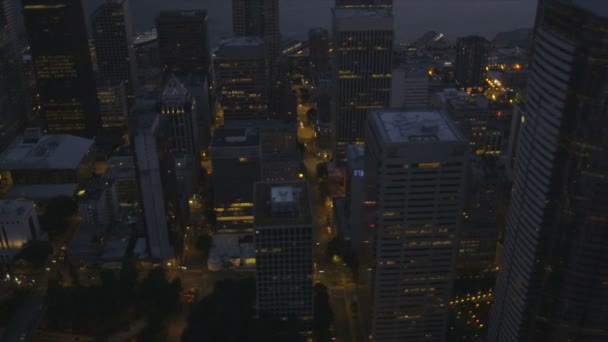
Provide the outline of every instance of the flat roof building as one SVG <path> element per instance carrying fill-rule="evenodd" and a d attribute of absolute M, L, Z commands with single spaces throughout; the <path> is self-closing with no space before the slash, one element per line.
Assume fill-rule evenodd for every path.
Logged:
<path fill-rule="evenodd" d="M 459 232 L 461 224 L 464 201 L 464 184 L 468 155 L 467 142 L 454 124 L 441 112 L 430 110 L 409 111 L 400 109 L 382 109 L 370 112 L 367 126 L 365 160 L 366 200 L 375 203 L 374 242 L 374 256 L 372 282 L 371 333 L 374 341 L 444 341 L 447 330 L 448 310 L 455 270 Z"/>
<path fill-rule="evenodd" d="M 310 331 L 312 327 L 313 309 L 313 216 L 308 185 L 305 181 L 257 183 L 255 187 L 254 218 L 256 258 L 256 279 L 258 316 L 262 318 L 295 319 L 301 323 L 302 331 Z"/>
<path fill-rule="evenodd" d="M 48 199 L 61 195 L 70 196 L 74 195 L 77 185 L 90 178 L 93 172 L 93 161 L 89 153 L 90 149 L 93 144 L 92 140 L 71 135 L 42 135 L 38 129 L 26 129 L 24 135 L 17 137 L 0 156 L 0 193 L 10 192 L 9 197 L 36 199 Z"/>

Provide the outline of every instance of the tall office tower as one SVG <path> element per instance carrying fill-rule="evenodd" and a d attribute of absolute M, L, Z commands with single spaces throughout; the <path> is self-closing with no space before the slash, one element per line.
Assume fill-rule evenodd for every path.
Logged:
<path fill-rule="evenodd" d="M 469 36 L 458 39 L 456 48 L 457 52 L 455 67 L 455 78 L 460 87 L 477 87 L 482 86 L 485 78 L 485 68 L 487 64 L 490 44 L 485 38 L 478 36 Z"/>
<path fill-rule="evenodd" d="M 581 0 L 545 0 L 535 30 L 534 47 L 528 91 L 527 111 L 522 115 L 512 201 L 508 216 L 504 240 L 504 247 L 489 326 L 489 341 L 604 341 L 608 339 L 608 237 L 605 230 L 608 219 L 608 138 L 606 131 L 608 120 L 606 113 L 608 60 L 606 56 L 608 12 L 604 2 Z"/>
<path fill-rule="evenodd" d="M 301 154 L 297 145 L 297 123 L 280 121 L 269 120 L 258 123 L 254 126 L 260 128 L 260 142 L 262 159 L 261 168 L 261 180 L 266 181 L 285 181 L 298 179 L 301 169 Z"/>
<path fill-rule="evenodd" d="M 254 221 L 255 233 L 257 301 L 258 317 L 263 318 L 286 319 L 297 319 L 303 324 L 302 329 L 310 331 L 312 327 L 313 309 L 313 257 L 312 253 L 313 239 L 313 216 L 310 197 L 307 183 L 303 181 L 293 182 L 263 182 L 255 184 Z"/>
<path fill-rule="evenodd" d="M 127 0 L 105 0 L 93 13 L 91 18 L 98 70 L 98 79 L 104 83 L 119 84 L 124 81 L 129 99 L 134 97 L 134 82 L 136 77 L 134 48 L 132 42 L 133 37 L 129 13 L 129 5 Z"/>
<path fill-rule="evenodd" d="M 430 100 L 430 83 L 429 76 L 426 70 L 404 64 L 393 70 L 392 75 L 391 108 L 424 108 L 429 106 Z"/>
<path fill-rule="evenodd" d="M 349 145 L 346 152 L 347 156 L 347 171 L 345 176 L 346 192 L 346 204 L 345 209 L 347 220 L 348 220 L 346 230 L 341 233 L 346 241 L 350 241 L 349 243 L 352 250 L 360 256 L 361 245 L 363 241 L 369 241 L 371 235 L 371 231 L 365 223 L 369 224 L 366 215 L 367 211 L 365 205 L 365 176 L 364 172 L 365 156 L 365 145 Z"/>
<path fill-rule="evenodd" d="M 278 0 L 232 0 L 233 28 L 235 36 L 257 36 L 262 37 L 267 47 L 267 53 L 269 60 L 269 64 L 273 65 L 275 61 L 281 54 L 281 42 L 279 12 L 279 4 Z"/>
<path fill-rule="evenodd" d="M 191 74 L 204 75 L 208 75 L 211 61 L 209 46 L 207 15 L 206 10 L 195 10 L 191 11 L 162 11 L 156 19 L 156 25 L 158 37 L 160 62 L 165 82 L 172 73 L 179 77 Z"/>
<path fill-rule="evenodd" d="M 457 266 L 460 275 L 479 276 L 483 271 L 487 271 L 495 266 L 496 253 L 498 239 L 502 226 L 498 218 L 500 209 L 506 207 L 505 203 L 508 201 L 509 184 L 505 181 L 498 163 L 498 158 L 491 156 L 481 156 L 474 159 L 470 164 L 470 170 L 468 174 L 465 202 L 463 213 L 463 223 L 460 235 L 460 242 Z"/>
<path fill-rule="evenodd" d="M 198 126 L 195 107 L 196 105 L 191 94 L 175 75 L 171 75 L 166 84 L 161 97 L 161 114 L 167 118 L 170 126 L 170 150 L 174 153 L 191 156 L 191 157 L 200 155 L 199 145 Z"/>
<path fill-rule="evenodd" d="M 102 126 L 102 130 L 107 133 L 114 134 L 121 136 L 127 131 L 128 105 L 128 98 L 126 86 L 126 82 L 122 81 L 117 83 L 110 81 L 97 83 L 97 93 L 99 104 Z"/>
<path fill-rule="evenodd" d="M 318 93 L 316 100 L 317 106 L 317 121 L 315 127 L 315 141 L 319 156 L 323 154 L 325 158 L 330 155 L 333 148 L 334 141 L 333 140 L 332 117 L 332 97 L 327 93 Z"/>
<path fill-rule="evenodd" d="M 515 166 L 517 163 L 521 128 L 527 114 L 527 107 L 525 103 L 521 103 L 513 106 L 513 111 L 509 133 L 509 140 L 505 156 L 505 172 L 507 177 L 512 181 L 515 179 Z"/>
<path fill-rule="evenodd" d="M 452 120 L 453 120 L 469 141 L 470 147 L 473 152 L 478 155 L 500 155 L 506 152 L 508 148 L 509 134 L 513 109 L 510 105 L 491 103 L 484 95 L 479 95 L 460 98 L 445 99 L 444 108 Z"/>
<path fill-rule="evenodd" d="M 98 106 L 95 81 L 88 44 L 87 32 L 81 0 L 23 0 L 23 14 L 30 41 L 36 81 L 39 93 L 41 110 L 46 122 L 46 127 L 50 133 L 69 133 L 91 137 L 97 134 L 101 123 Z"/>
<path fill-rule="evenodd" d="M 329 35 L 328 31 L 324 28 L 315 28 L 308 31 L 309 55 L 310 61 L 315 71 L 320 72 L 324 72 L 329 71 L 330 54 L 329 51 L 330 47 L 329 40 Z"/>
<path fill-rule="evenodd" d="M 264 41 L 257 37 L 237 37 L 223 41 L 214 53 L 215 57 L 215 69 L 220 96 L 220 100 L 224 113 L 224 122 L 228 125 L 245 121 L 258 120 L 264 120 L 268 118 L 268 83 L 266 49 Z"/>
<path fill-rule="evenodd" d="M 17 52 L 17 47 L 14 17 L 9 1 L 5 0 L 0 0 L 0 149 L 8 145 L 18 134 L 25 122 L 26 116 L 26 101 L 23 101 L 26 92 L 23 81 L 23 75 L 21 71 L 19 55 Z"/>
<path fill-rule="evenodd" d="M 212 179 L 214 194 L 213 199 L 217 220 L 216 228 L 224 232 L 240 232 L 253 230 L 253 194 L 254 184 L 260 181 L 261 165 L 261 151 L 259 130 L 254 128 L 215 128 L 211 148 L 213 175 Z"/>
<path fill-rule="evenodd" d="M 356 7 L 385 7 L 392 8 L 393 4 L 393 0 L 335 0 L 335 7 L 347 7 L 351 8 Z"/>
<path fill-rule="evenodd" d="M 236 36 L 254 36 L 261 37 L 265 43 L 266 55 L 266 79 L 268 110 L 273 117 L 278 119 L 286 115 L 285 91 L 289 88 L 288 78 L 281 71 L 280 59 L 282 52 L 282 47 L 280 30 L 279 9 L 279 0 L 232 0 L 233 20 L 233 31 Z"/>
<path fill-rule="evenodd" d="M 166 154 L 167 149 L 162 145 L 166 139 L 159 138 L 161 132 L 165 126 L 160 123 L 162 116 L 158 114 L 157 101 L 153 99 L 137 98 L 130 116 L 129 121 L 131 140 L 133 146 L 136 174 L 138 179 L 140 196 L 146 227 L 149 257 L 155 260 L 167 260 L 174 256 L 169 234 L 167 194 L 165 192 L 171 172 L 172 161 L 168 161 Z"/>
<path fill-rule="evenodd" d="M 393 17 L 388 9 L 373 8 L 367 9 L 335 8 L 333 12 L 334 51 L 336 64 L 334 72 L 335 88 L 335 111 L 333 120 L 336 141 L 334 158 L 340 162 L 344 162 L 346 145 L 364 142 L 365 124 L 368 110 L 388 107 L 390 103 L 393 41 Z"/>
<path fill-rule="evenodd" d="M 366 134 L 365 169 L 367 200 L 376 202 L 375 243 L 372 289 L 372 304 L 371 331 L 374 341 L 444 341 L 447 328 L 447 315 L 455 269 L 459 231 L 464 201 L 464 183 L 468 153 L 467 142 L 457 128 L 443 113 L 435 111 L 408 111 L 386 109 L 370 111 Z"/>

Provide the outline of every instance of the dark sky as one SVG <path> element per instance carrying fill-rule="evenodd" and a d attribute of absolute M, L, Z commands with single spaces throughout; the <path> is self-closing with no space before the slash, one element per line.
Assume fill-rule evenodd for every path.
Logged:
<path fill-rule="evenodd" d="M 536 0 L 394 0 L 395 27 L 398 42 L 411 41 L 426 31 L 435 30 L 445 33 L 450 38 L 472 33 L 481 34 L 491 38 L 498 32 L 532 26 L 536 7 Z M 212 39 L 216 42 L 220 37 L 231 35 L 231 0 L 131 0 L 133 21 L 136 32 L 152 28 L 154 18 L 161 9 L 177 9 L 208 8 Z M 335 0 L 280 0 L 281 18 L 281 30 L 285 37 L 303 38 L 310 27 L 317 26 L 330 27 L 331 14 L 330 10 Z M 100 0 L 84 0 L 87 10 L 91 11 Z"/>
<path fill-rule="evenodd" d="M 399 43 L 412 41 L 428 30 L 434 30 L 444 33 L 449 39 L 468 34 L 481 34 L 491 39 L 499 32 L 521 28 L 532 27 L 536 8 L 536 0 L 394 0 L 394 5 L 396 39 Z M 208 9 L 211 36 L 213 43 L 231 34 L 231 0 L 131 0 L 133 23 L 136 32 L 147 30 L 153 27 L 155 17 L 159 11 L 167 9 Z M 335 2 L 334 0 L 280 0 L 281 18 L 281 30 L 284 37 L 300 39 L 304 38 L 309 28 L 316 26 L 331 27 L 331 8 Z M 82 0 L 88 15 L 102 0 Z M 575 0 L 602 3 L 608 6 L 608 0 Z M 17 5 L 22 0 L 10 0 Z"/>

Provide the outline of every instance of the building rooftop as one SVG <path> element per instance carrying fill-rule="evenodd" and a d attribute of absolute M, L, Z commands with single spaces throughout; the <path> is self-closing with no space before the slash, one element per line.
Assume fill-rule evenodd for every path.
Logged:
<path fill-rule="evenodd" d="M 83 202 L 98 201 L 102 196 L 108 187 L 108 184 L 100 179 L 94 179 L 87 185 L 84 194 L 83 193 L 79 201 Z"/>
<path fill-rule="evenodd" d="M 10 189 L 4 196 L 5 198 L 14 199 L 23 199 L 38 200 L 42 201 L 49 200 L 55 197 L 62 196 L 72 197 L 76 192 L 78 185 L 77 183 L 70 183 L 68 184 L 51 184 L 29 185 L 16 185 L 10 188 Z"/>
<path fill-rule="evenodd" d="M 256 229 L 274 226 L 313 225 L 313 219 L 308 187 L 306 181 L 293 181 L 291 182 L 260 182 L 255 185 L 254 204 L 254 226 Z"/>
<path fill-rule="evenodd" d="M 370 119 L 375 121 L 377 127 L 381 130 L 386 142 L 391 143 L 418 143 L 444 141 L 458 141 L 463 140 L 461 133 L 458 131 L 454 123 L 441 112 L 434 110 L 414 110 L 392 109 L 384 109 L 380 110 L 372 111 Z"/>
<path fill-rule="evenodd" d="M 365 146 L 361 144 L 355 145 L 349 145 L 346 147 L 347 161 L 348 165 L 350 169 L 356 169 L 358 170 L 363 169 L 364 163 L 365 150 Z"/>
<path fill-rule="evenodd" d="M 188 18 L 207 17 L 207 11 L 203 9 L 204 10 L 169 10 L 161 11 L 156 20 L 162 21 L 163 19 L 184 18 Z"/>
<path fill-rule="evenodd" d="M 0 169 L 9 170 L 42 169 L 56 169 L 61 170 L 72 169 L 76 169 L 87 154 L 93 144 L 93 140 L 71 135 L 48 135 L 32 136 L 28 137 L 27 134 L 16 138 L 13 142 L 0 156 Z"/>
<path fill-rule="evenodd" d="M 177 77 L 173 73 L 167 82 L 167 83 L 162 93 L 162 97 L 163 101 L 164 101 L 176 98 L 179 99 L 183 99 L 189 95 L 189 91 Z"/>
<path fill-rule="evenodd" d="M 21 216 L 34 206 L 34 202 L 27 200 L 12 200 L 0 199 L 0 216 L 4 218 L 17 216 Z"/>
<path fill-rule="evenodd" d="M 262 38 L 255 36 L 241 36 L 239 37 L 234 37 L 225 39 L 220 42 L 219 47 L 228 46 L 232 47 L 239 46 L 255 46 L 264 45 L 264 41 Z"/>
<path fill-rule="evenodd" d="M 392 16 L 391 11 L 387 8 L 370 7 L 364 8 L 346 8 L 342 7 L 340 8 L 334 8 L 333 11 L 335 17 L 343 19 L 344 18 L 367 17 L 380 17 L 384 18 Z"/>
<path fill-rule="evenodd" d="M 135 168 L 132 156 L 112 156 L 107 163 L 108 167 L 105 172 L 103 178 L 113 180 L 119 178 L 135 178 Z"/>
<path fill-rule="evenodd" d="M 211 144 L 212 148 L 223 147 L 255 146 L 260 144 L 260 137 L 259 130 L 252 128 L 232 128 L 222 127 L 214 130 L 212 142 Z"/>

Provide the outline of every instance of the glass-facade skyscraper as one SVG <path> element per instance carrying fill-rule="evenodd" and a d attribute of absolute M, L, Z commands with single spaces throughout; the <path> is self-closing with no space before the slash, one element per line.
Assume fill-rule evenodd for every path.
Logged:
<path fill-rule="evenodd" d="M 335 87 L 334 100 L 335 106 L 333 122 L 334 126 L 336 160 L 344 162 L 346 145 L 363 142 L 367 114 L 370 109 L 378 109 L 390 106 L 393 39 L 393 18 L 390 10 L 382 8 L 335 8 L 333 13 L 334 55 L 335 55 L 334 80 Z"/>
<path fill-rule="evenodd" d="M 49 133 L 68 133 L 90 137 L 96 135 L 101 125 L 94 78 L 82 5 L 81 0 L 23 0 L 23 15 L 31 46 L 31 51 L 42 112 Z"/>
<path fill-rule="evenodd" d="M 504 239 L 504 249 L 489 326 L 489 341 L 608 341 L 608 148 L 608 113 L 606 109 L 608 98 L 608 9 L 603 2 L 587 0 L 547 0 L 540 3 L 534 35 L 534 47 L 528 93 L 527 112 L 522 116 L 513 196 Z"/>
<path fill-rule="evenodd" d="M 134 50 L 132 44 L 132 35 L 127 0 L 110 0 L 102 3 L 95 11 L 91 17 L 98 70 L 98 77 L 100 81 L 109 83 L 116 86 L 124 81 L 128 96 L 132 99 L 134 95 L 134 89 L 133 80 L 135 76 L 135 59 Z"/>

